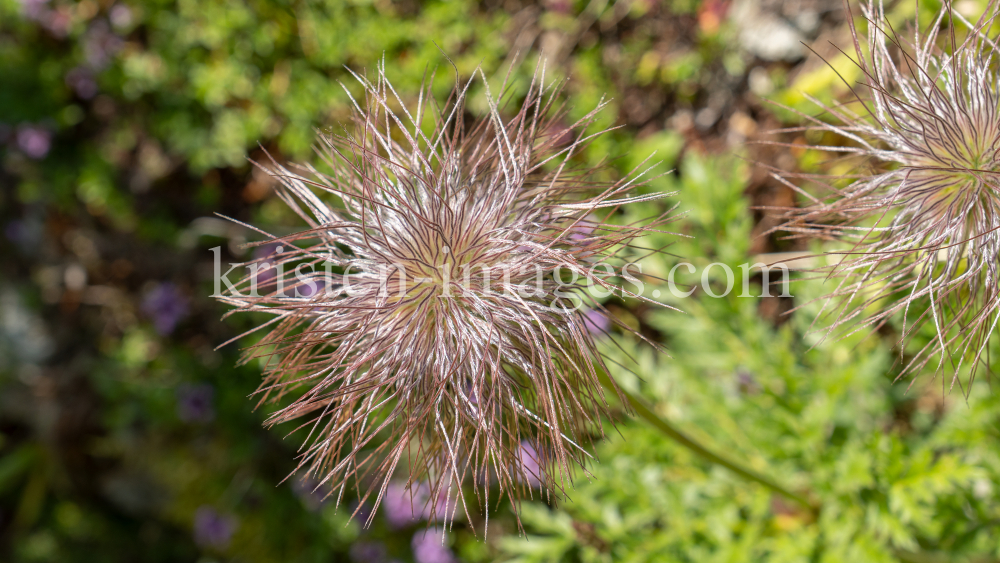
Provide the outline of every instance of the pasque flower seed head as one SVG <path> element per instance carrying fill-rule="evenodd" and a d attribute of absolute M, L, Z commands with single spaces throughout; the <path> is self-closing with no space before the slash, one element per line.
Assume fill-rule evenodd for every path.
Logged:
<path fill-rule="evenodd" d="M 373 82 L 356 75 L 365 89 L 365 103 L 355 103 L 354 130 L 321 137 L 322 167 L 265 165 L 280 185 L 277 193 L 309 226 L 309 230 L 264 241 L 282 248 L 265 259 L 274 273 L 252 293 L 257 276 L 250 276 L 221 299 L 239 311 L 260 311 L 274 316 L 263 328 L 271 330 L 247 355 L 266 362 L 266 378 L 260 392 L 266 400 L 294 397 L 270 417 L 270 424 L 300 419 L 306 439 L 299 466 L 338 494 L 354 484 L 363 502 L 379 504 L 397 471 L 408 471 L 410 488 L 425 490 L 427 521 L 447 521 L 469 509 L 463 486 L 471 486 L 484 507 L 488 506 L 491 481 L 515 504 L 539 482 L 551 493 L 571 481 L 573 465 L 584 465 L 591 437 L 599 435 L 608 404 L 597 374 L 606 367 L 587 323 L 588 286 L 644 299 L 614 283 L 637 272 L 621 269 L 634 238 L 672 219 L 670 209 L 639 225 L 614 224 L 610 220 L 621 205 L 660 198 L 668 194 L 635 195 L 638 179 L 598 182 L 596 168 L 580 168 L 574 159 L 596 134 L 586 131 L 603 105 L 567 127 L 566 112 L 556 105 L 560 87 L 546 84 L 541 69 L 532 80 L 519 111 L 505 121 L 500 105 L 512 103 L 511 96 L 493 97 L 480 71 L 489 109 L 480 121 L 467 118 L 467 95 L 473 80 L 457 86 L 445 104 L 436 103 L 428 80 L 415 104 L 406 105 L 387 80 L 382 66 Z M 533 460 L 523 459 L 526 440 L 535 445 Z"/>
<path fill-rule="evenodd" d="M 819 145 L 811 148 L 857 156 L 865 162 L 851 176 L 778 175 L 813 203 L 792 213 L 785 230 L 849 243 L 840 260 L 826 271 L 840 282 L 826 303 L 832 327 L 850 331 L 882 327 L 893 315 L 902 318 L 901 345 L 911 340 L 920 328 L 930 326 L 935 337 L 907 358 L 903 374 L 912 374 L 928 366 L 936 370 L 951 370 L 953 386 L 964 363 L 971 361 L 973 377 L 1000 318 L 1000 89 L 996 43 L 989 35 L 998 13 L 994 0 L 976 24 L 964 19 L 947 1 L 923 32 L 918 20 L 911 35 L 900 35 L 888 21 L 881 1 L 861 5 L 868 29 L 866 38 L 852 22 L 855 62 L 861 72 L 860 84 L 851 84 L 854 102 L 836 106 L 822 105 L 832 122 L 810 117 L 812 130 L 839 135 L 845 145 Z M 820 190 L 800 190 L 798 179 L 819 184 Z"/>

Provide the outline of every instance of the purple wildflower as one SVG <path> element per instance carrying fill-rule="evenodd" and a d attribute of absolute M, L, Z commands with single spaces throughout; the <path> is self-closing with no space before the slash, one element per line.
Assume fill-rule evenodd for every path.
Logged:
<path fill-rule="evenodd" d="M 320 510 L 327 501 L 330 493 L 329 489 L 326 485 L 322 485 L 314 478 L 307 476 L 303 478 L 295 479 L 292 484 L 293 490 L 295 494 L 305 506 L 309 510 L 313 512 Z"/>
<path fill-rule="evenodd" d="M 141 307 L 143 313 L 153 320 L 154 327 L 160 335 L 166 336 L 172 332 L 176 326 L 188 313 L 188 300 L 172 282 L 165 282 L 157 285 L 144 296 Z"/>
<path fill-rule="evenodd" d="M 60 5 L 54 9 L 42 11 L 37 19 L 42 25 L 45 28 L 56 37 L 61 38 L 68 36 L 73 19 L 71 6 L 67 5 Z"/>
<path fill-rule="evenodd" d="M 368 503 L 357 501 L 359 500 L 354 500 L 349 503 L 350 514 L 362 522 L 369 522 L 373 514 L 371 507 Z"/>
<path fill-rule="evenodd" d="M 735 375 L 736 384 L 739 391 L 744 394 L 753 394 L 760 391 L 760 385 L 752 372 L 745 368 L 741 367 L 736 370 Z"/>
<path fill-rule="evenodd" d="M 84 55 L 89 67 L 96 70 L 104 69 L 110 64 L 111 60 L 121 49 L 124 44 L 123 40 L 112 32 L 107 22 L 103 20 L 96 20 L 88 29 L 83 40 L 83 47 Z"/>
<path fill-rule="evenodd" d="M 12 220 L 5 225 L 4 232 L 7 239 L 12 242 L 19 243 L 25 238 L 25 227 L 23 221 L 17 220 Z"/>
<path fill-rule="evenodd" d="M 113 6 L 109 12 L 108 16 L 111 23 L 114 27 L 119 29 L 128 28 L 133 22 L 133 14 L 131 9 L 125 4 L 118 3 Z"/>
<path fill-rule="evenodd" d="M 22 12 L 26 19 L 39 22 L 47 10 L 48 0 L 20 0 Z"/>
<path fill-rule="evenodd" d="M 47 155 L 51 147 L 51 133 L 40 127 L 31 125 L 19 127 L 16 136 L 17 147 L 28 156 L 33 159 L 40 159 Z"/>
<path fill-rule="evenodd" d="M 176 412 L 179 419 L 187 423 L 203 423 L 210 422 L 214 417 L 213 401 L 214 395 L 214 388 L 209 384 L 186 384 L 178 387 L 176 394 Z"/>
<path fill-rule="evenodd" d="M 44 236 L 44 226 L 41 220 L 37 217 L 29 216 L 22 219 L 15 219 L 6 224 L 4 230 L 4 234 L 9 241 L 15 244 L 18 249 L 26 253 L 36 252 Z"/>
<path fill-rule="evenodd" d="M 570 0 L 547 0 L 544 4 L 548 10 L 562 15 L 570 14 L 572 9 L 572 4 Z"/>
<path fill-rule="evenodd" d="M 74 91 L 76 95 L 83 99 L 91 99 L 98 93 L 98 87 L 96 81 L 91 71 L 82 67 L 77 67 L 72 69 L 66 74 L 65 83 Z"/>
<path fill-rule="evenodd" d="M 451 549 L 444 545 L 445 531 L 440 528 L 429 529 L 421 530 L 415 533 L 411 542 L 411 546 L 416 563 L 458 563 Z"/>
<path fill-rule="evenodd" d="M 422 513 L 423 506 L 427 501 L 429 497 L 426 485 L 414 485 L 408 489 L 403 483 L 391 482 L 386 488 L 382 501 L 384 515 L 389 526 L 394 529 L 399 529 L 413 524 L 420 520 Z"/>
<path fill-rule="evenodd" d="M 534 445 L 527 441 L 522 441 L 519 447 L 519 458 L 520 462 L 519 466 L 522 480 L 525 484 L 531 488 L 539 488 L 543 481 L 543 465 L 539 454 Z"/>
<path fill-rule="evenodd" d="M 349 550 L 349 556 L 352 562 L 357 563 L 380 563 L 386 560 L 387 554 L 387 550 L 383 544 L 378 542 L 370 542 L 361 541 L 353 543 Z"/>
<path fill-rule="evenodd" d="M 195 513 L 194 520 L 194 535 L 196 543 L 203 547 L 223 550 L 228 546 L 237 527 L 237 521 L 231 516 L 225 515 L 220 513 L 212 507 L 206 505 L 198 508 Z"/>
<path fill-rule="evenodd" d="M 251 263 L 251 268 L 255 268 L 256 276 L 256 283 L 258 290 L 262 291 L 269 286 L 276 276 L 276 261 L 280 258 L 280 254 L 283 249 L 282 245 L 278 243 L 267 243 L 255 247 L 253 251 L 253 260 Z"/>
<path fill-rule="evenodd" d="M 585 314 L 585 325 L 588 331 L 595 336 L 601 336 L 606 335 L 611 326 L 611 320 L 605 312 L 595 309 L 590 309 Z"/>
<path fill-rule="evenodd" d="M 599 227 L 600 223 L 601 222 L 591 217 L 587 217 L 579 222 L 577 225 L 570 229 L 569 240 L 578 241 L 585 241 L 589 238 L 596 235 L 594 233 L 595 229 Z"/>

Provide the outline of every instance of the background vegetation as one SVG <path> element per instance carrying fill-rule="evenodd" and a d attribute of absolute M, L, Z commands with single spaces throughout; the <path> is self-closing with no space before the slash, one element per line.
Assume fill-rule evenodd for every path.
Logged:
<path fill-rule="evenodd" d="M 649 241 L 701 267 L 717 261 L 735 266 L 766 252 L 806 250 L 766 233 L 775 223 L 759 208 L 794 204 L 794 194 L 748 161 L 807 171 L 821 165 L 814 153 L 751 143 L 766 137 L 806 145 L 806 136 L 763 134 L 796 121 L 793 113 L 765 103 L 767 98 L 814 113 L 804 93 L 831 100 L 847 92 L 834 73 L 798 42 L 805 41 L 850 77 L 850 68 L 829 42 L 849 47 L 841 1 L 549 0 L 538 5 L 517 0 L 220 1 L 0 0 L 0 346 L 0 560 L 21 562 L 230 561 L 250 562 L 647 561 L 994 561 L 1000 554 L 1000 401 L 985 378 L 951 393 L 934 374 L 895 383 L 897 328 L 823 343 L 811 328 L 820 282 L 795 285 L 792 298 L 711 298 L 702 292 L 674 303 L 684 314 L 619 301 L 607 305 L 671 351 L 671 358 L 612 335 L 637 361 L 614 376 L 685 431 L 819 503 L 822 511 L 809 511 L 694 456 L 645 424 L 625 417 L 598 450 L 600 460 L 557 507 L 537 499 L 523 506 L 524 536 L 506 506 L 493 510 L 487 538 L 472 535 L 482 522 L 458 522 L 442 543 L 404 503 L 389 501 L 366 530 L 308 485 L 289 478 L 299 437 L 260 427 L 268 412 L 248 397 L 260 380 L 256 364 L 235 368 L 239 347 L 213 348 L 250 325 L 247 319 L 221 323 L 223 308 L 212 300 L 212 247 L 222 246 L 228 262 L 248 257 L 240 244 L 253 234 L 213 216 L 214 212 L 281 230 L 300 226 L 246 159 L 267 150 L 281 159 L 308 160 L 315 127 L 335 126 L 349 115 L 345 86 L 358 92 L 343 66 L 364 72 L 383 58 L 399 92 L 415 92 L 426 70 L 438 69 L 437 89 L 446 94 L 454 80 L 444 51 L 467 79 L 478 66 L 497 81 L 512 62 L 521 87 L 542 55 L 555 76 L 568 78 L 566 98 L 574 113 L 588 112 L 604 95 L 613 99 L 601 123 L 623 126 L 597 141 L 583 158 L 596 162 L 608 156 L 621 174 L 652 153 L 675 173 L 653 181 L 649 190 L 673 190 L 687 218 L 677 227 L 694 238 Z M 648 258 L 644 271 L 662 274 L 678 260 L 668 255 Z M 891 15 L 899 23 L 913 15 L 913 2 L 900 2 Z M 964 1 L 956 7 L 977 16 L 981 3 Z M 655 210 L 638 206 L 629 212 L 647 217 Z"/>

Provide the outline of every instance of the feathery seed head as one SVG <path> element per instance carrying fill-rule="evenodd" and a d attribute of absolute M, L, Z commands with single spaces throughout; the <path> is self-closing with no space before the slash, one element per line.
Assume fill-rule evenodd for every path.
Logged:
<path fill-rule="evenodd" d="M 851 245 L 841 262 L 827 269 L 842 281 L 829 297 L 833 329 L 853 324 L 852 330 L 881 326 L 893 315 L 902 314 L 904 327 L 900 343 L 908 341 L 923 324 L 933 324 L 936 338 L 916 353 L 902 373 L 915 373 L 937 357 L 936 369 L 950 361 L 954 385 L 963 359 L 973 358 L 973 376 L 1000 315 L 1000 231 L 1000 87 L 995 42 L 988 36 L 998 13 L 996 0 L 992 0 L 983 16 L 974 24 L 961 17 L 947 1 L 923 35 L 917 22 L 912 40 L 903 40 L 888 23 L 881 0 L 870 0 L 861 7 L 869 29 L 865 39 L 851 23 L 857 64 L 863 75 L 859 88 L 852 88 L 858 110 L 850 110 L 850 104 L 831 107 L 816 101 L 834 120 L 830 124 L 808 116 L 813 130 L 832 132 L 847 140 L 850 146 L 816 146 L 812 148 L 862 157 L 876 170 L 847 177 L 822 177 L 782 174 L 785 183 L 814 201 L 806 208 L 793 211 L 784 230 L 845 241 Z M 819 184 L 825 194 L 818 198 L 793 186 L 792 178 L 805 178 Z M 866 309 L 888 303 L 873 315 Z"/>
<path fill-rule="evenodd" d="M 573 465 L 583 466 L 591 436 L 599 436 L 607 404 L 597 373 L 605 368 L 584 312 L 588 285 L 640 298 L 615 284 L 633 238 L 671 219 L 668 211 L 642 225 L 616 225 L 606 221 L 620 205 L 669 195 L 633 196 L 636 180 L 600 183 L 589 168 L 579 169 L 572 159 L 595 135 L 586 132 L 600 106 L 567 129 L 561 124 L 566 112 L 555 106 L 559 88 L 545 85 L 543 70 L 533 78 L 521 110 L 505 122 L 483 76 L 490 108 L 487 117 L 467 126 L 463 115 L 470 81 L 457 86 L 446 103 L 439 107 L 426 83 L 415 106 L 409 109 L 387 81 L 382 66 L 374 82 L 355 76 L 366 87 L 366 107 L 356 103 L 355 132 L 320 136 L 325 173 L 311 166 L 286 168 L 273 161 L 268 169 L 280 184 L 278 195 L 311 227 L 307 231 L 266 241 L 283 245 L 281 253 L 270 257 L 277 275 L 255 296 L 250 275 L 221 299 L 239 310 L 273 313 L 269 332 L 247 355 L 266 359 L 266 378 L 259 393 L 273 401 L 294 393 L 294 401 L 271 416 L 269 424 L 301 419 L 308 436 L 298 465 L 340 495 L 353 482 L 362 500 L 379 504 L 397 467 L 408 468 L 410 488 L 427 487 L 428 521 L 451 520 L 460 509 L 469 516 L 463 485 L 470 483 L 485 508 L 492 480 L 514 505 L 539 482 L 550 493 L 569 482 Z M 531 459 L 526 461 L 524 443 L 534 444 Z"/>

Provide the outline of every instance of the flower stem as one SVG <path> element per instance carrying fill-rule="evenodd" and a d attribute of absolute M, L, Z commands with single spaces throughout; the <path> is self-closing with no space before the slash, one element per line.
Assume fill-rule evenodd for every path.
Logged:
<path fill-rule="evenodd" d="M 677 443 L 711 463 L 724 467 L 744 478 L 757 483 L 799 504 L 814 514 L 819 511 L 819 505 L 777 483 L 777 482 L 715 452 L 699 443 L 693 438 L 666 420 L 654 413 L 644 400 L 622 389 L 617 388 L 606 374 L 601 373 L 602 384 L 611 391 L 620 393 L 626 397 L 636 415 L 644 419 L 657 429 Z"/>

